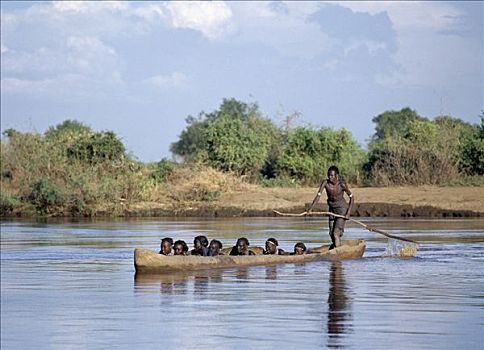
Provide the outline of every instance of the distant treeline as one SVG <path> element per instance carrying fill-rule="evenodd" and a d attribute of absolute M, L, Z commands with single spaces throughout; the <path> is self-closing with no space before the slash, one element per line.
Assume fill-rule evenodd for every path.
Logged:
<path fill-rule="evenodd" d="M 461 178 L 461 176 L 484 175 L 484 113 L 480 125 L 473 125 L 449 116 L 443 116 L 430 120 L 419 115 L 408 107 L 398 111 L 387 111 L 373 118 L 376 130 L 365 152 L 346 129 L 316 128 L 305 126 L 291 127 L 287 125 L 279 127 L 261 114 L 256 104 L 247 104 L 231 98 L 223 101 L 219 109 L 211 113 L 201 113 L 198 118 L 188 117 L 186 129 L 181 133 L 180 139 L 171 145 L 171 151 L 185 162 L 199 162 L 224 171 L 230 171 L 258 179 L 283 182 L 288 180 L 306 184 L 317 184 L 325 175 L 325 170 L 331 165 L 336 164 L 348 182 L 369 185 L 442 184 Z"/>
<path fill-rule="evenodd" d="M 217 111 L 187 118 L 187 125 L 176 142 L 171 145 L 171 150 L 179 162 L 163 159 L 155 163 L 143 164 L 127 153 L 124 145 L 117 135 L 109 131 L 97 132 L 77 121 L 67 120 L 43 133 L 22 133 L 13 129 L 5 130 L 1 145 L 1 182 L 0 215 L 33 211 L 39 214 L 63 214 L 86 215 L 122 213 L 126 205 L 143 202 L 177 202 L 214 200 L 223 192 L 241 186 L 241 181 L 270 186 L 315 185 L 325 177 L 326 169 L 331 165 L 336 164 L 347 181 L 359 185 L 381 186 L 417 184 L 483 184 L 484 166 L 484 113 L 478 126 L 446 115 L 430 120 L 407 108 L 397 111 L 387 111 L 373 118 L 376 131 L 368 146 L 368 151 L 362 150 L 348 130 L 305 126 L 291 126 L 290 116 L 285 126 L 279 126 L 261 114 L 256 104 L 226 98 Z"/>

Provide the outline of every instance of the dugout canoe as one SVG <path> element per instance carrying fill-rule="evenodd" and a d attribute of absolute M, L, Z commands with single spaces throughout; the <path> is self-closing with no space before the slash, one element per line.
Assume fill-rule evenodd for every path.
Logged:
<path fill-rule="evenodd" d="M 266 255 L 244 256 L 230 256 L 226 255 L 213 257 L 189 256 L 165 256 L 150 250 L 141 248 L 136 248 L 134 252 L 134 264 L 136 273 L 170 273 L 184 271 L 194 271 L 210 269 L 217 269 L 263 265 L 272 265 L 290 263 L 301 263 L 326 260 L 332 261 L 336 260 L 353 259 L 361 258 L 365 250 L 365 242 L 362 240 L 345 240 L 343 245 L 330 251 L 328 246 L 310 249 L 316 253 L 300 255 Z"/>

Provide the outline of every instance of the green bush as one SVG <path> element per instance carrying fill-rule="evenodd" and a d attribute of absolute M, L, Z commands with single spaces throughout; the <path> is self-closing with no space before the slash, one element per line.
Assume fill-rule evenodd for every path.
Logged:
<path fill-rule="evenodd" d="M 0 216 L 7 216 L 11 214 L 16 206 L 18 206 L 20 203 L 19 199 L 6 193 L 0 192 Z"/>
<path fill-rule="evenodd" d="M 73 195 L 72 194 L 70 201 L 70 210 L 71 214 L 80 215 L 84 214 L 86 210 L 86 204 L 83 198 L 79 196 Z"/>
<path fill-rule="evenodd" d="M 224 99 L 218 111 L 209 114 L 201 113 L 198 120 L 191 117 L 187 118 L 188 126 L 182 133 L 179 140 L 171 145 L 171 149 L 174 154 L 183 157 L 185 161 L 198 161 L 217 169 L 243 174 L 251 174 L 259 172 L 263 169 L 273 145 L 279 141 L 279 130 L 270 120 L 263 118 L 256 104 L 248 104 L 232 99 Z"/>
<path fill-rule="evenodd" d="M 90 127 L 85 125 L 82 123 L 75 120 L 66 120 L 59 124 L 54 127 L 50 127 L 45 133 L 46 138 L 53 139 L 61 137 L 67 134 L 75 135 L 82 134 L 89 134 L 94 132 Z"/>
<path fill-rule="evenodd" d="M 152 166 L 152 170 L 151 177 L 157 182 L 163 182 L 167 180 L 167 179 L 173 172 L 177 167 L 177 165 L 175 162 L 165 159 L 163 159 L 153 165 Z"/>
<path fill-rule="evenodd" d="M 407 116 L 408 108 L 400 111 L 402 119 L 407 120 L 403 125 L 400 121 L 397 128 L 386 126 L 391 132 L 376 134 L 370 143 L 367 162 L 363 166 L 368 184 L 374 185 L 437 184 L 443 184 L 458 178 L 460 174 L 460 166 L 463 162 L 462 158 L 463 140 L 468 139 L 472 129 L 471 125 L 458 119 L 447 116 L 439 117 L 432 121 L 417 115 Z M 399 112 L 393 112 L 395 117 Z"/>
<path fill-rule="evenodd" d="M 56 185 L 52 183 L 46 179 L 41 179 L 31 184 L 31 192 L 28 198 L 29 201 L 35 206 L 38 213 L 43 214 L 51 213 L 56 209 L 64 204 L 65 200 L 63 190 Z"/>
<path fill-rule="evenodd" d="M 407 107 L 397 111 L 387 111 L 373 118 L 372 121 L 376 124 L 375 129 L 375 133 L 373 136 L 373 141 L 381 140 L 392 137 L 404 135 L 408 130 L 409 125 L 413 122 L 418 120 L 422 121 L 427 119 L 418 115 L 417 112 Z"/>
<path fill-rule="evenodd" d="M 311 184 L 319 183 L 326 175 L 327 168 L 332 165 L 337 165 L 342 173 L 349 182 L 358 182 L 359 178 L 359 170 L 364 158 L 364 151 L 360 148 L 347 130 L 343 129 L 334 131 L 330 128 L 322 128 L 318 130 L 306 127 L 299 127 L 292 130 L 288 130 L 285 136 L 285 141 L 275 162 L 275 172 L 278 177 L 295 179 L 296 181 Z"/>
<path fill-rule="evenodd" d="M 62 148 L 69 159 L 76 160 L 92 164 L 98 164 L 107 161 L 118 161 L 124 159 L 126 150 L 123 144 L 117 136 L 112 131 L 100 132 L 94 132 L 90 127 L 86 126 L 79 122 L 70 120 L 67 120 L 55 127 L 49 128 L 45 134 L 45 140 L 53 146 Z"/>
<path fill-rule="evenodd" d="M 66 153 L 69 158 L 86 162 L 93 164 L 102 163 L 106 161 L 122 160 L 125 154 L 125 149 L 122 143 L 113 132 L 99 132 L 81 137 L 77 137 L 66 149 Z"/>
<path fill-rule="evenodd" d="M 462 170 L 469 175 L 477 175 L 481 176 L 484 175 L 484 111 L 481 116 L 481 122 L 479 126 L 474 126 L 470 133 L 464 134 L 462 137 L 462 145 L 460 155 L 460 165 Z"/>

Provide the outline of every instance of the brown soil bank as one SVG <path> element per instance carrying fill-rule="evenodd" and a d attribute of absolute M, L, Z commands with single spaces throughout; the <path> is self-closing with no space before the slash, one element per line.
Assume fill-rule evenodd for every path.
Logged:
<path fill-rule="evenodd" d="M 361 188 L 352 188 L 356 200 L 352 216 L 381 217 L 484 217 L 484 187 L 449 187 L 424 186 L 420 187 Z M 142 203 L 126 208 L 125 215 L 132 216 L 232 217 L 243 216 L 274 216 L 273 209 L 296 213 L 304 211 L 306 207 L 312 200 L 317 188 L 264 188 L 253 186 L 242 192 L 225 193 L 216 201 L 208 203 L 178 203 L 174 204 Z M 326 210 L 326 206 L 323 204 L 317 209 Z"/>

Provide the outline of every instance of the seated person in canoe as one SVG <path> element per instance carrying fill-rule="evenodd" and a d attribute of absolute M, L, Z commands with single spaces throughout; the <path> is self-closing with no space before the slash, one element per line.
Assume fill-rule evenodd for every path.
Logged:
<path fill-rule="evenodd" d="M 214 239 L 210 242 L 209 247 L 209 256 L 214 256 L 223 255 L 222 249 L 223 245 L 222 244 L 219 240 Z"/>
<path fill-rule="evenodd" d="M 265 248 L 263 252 L 263 255 L 284 255 L 287 253 L 282 249 L 278 248 L 278 243 L 277 239 L 273 238 L 270 238 L 266 240 L 265 244 Z"/>
<path fill-rule="evenodd" d="M 243 237 L 242 237 L 237 240 L 235 247 L 234 245 L 229 255 L 233 256 L 248 255 L 255 255 L 255 254 L 252 250 L 248 249 L 250 244 L 247 238 Z"/>
<path fill-rule="evenodd" d="M 173 255 L 173 251 L 172 249 L 173 243 L 173 239 L 169 237 L 166 237 L 161 240 L 161 244 L 159 254 L 165 255 L 168 256 Z"/>
<path fill-rule="evenodd" d="M 189 248 L 188 250 L 188 246 L 185 241 L 181 240 L 177 240 L 174 244 L 173 248 L 174 250 L 174 255 L 177 255 L 182 256 L 187 255 Z"/>
<path fill-rule="evenodd" d="M 191 250 L 191 255 L 205 256 L 209 256 L 208 241 L 207 237 L 202 235 L 195 237 L 193 243 L 195 248 Z"/>
<path fill-rule="evenodd" d="M 300 255 L 307 254 L 307 249 L 304 243 L 300 242 L 297 242 L 294 247 L 294 252 L 290 255 Z"/>

